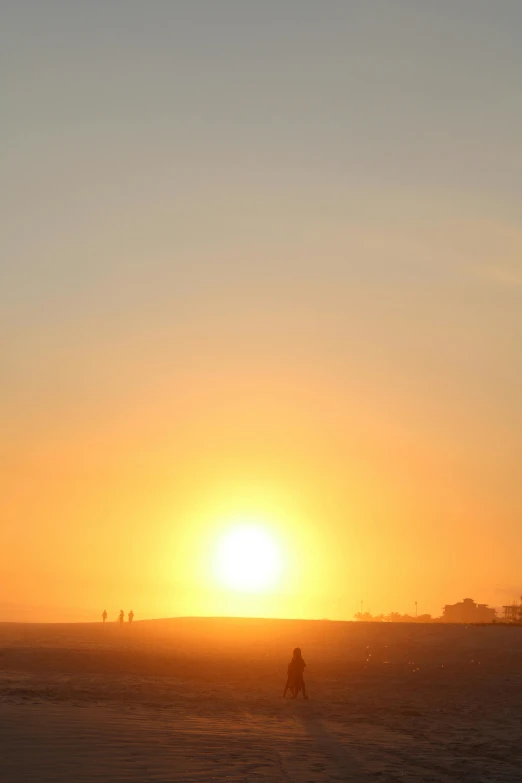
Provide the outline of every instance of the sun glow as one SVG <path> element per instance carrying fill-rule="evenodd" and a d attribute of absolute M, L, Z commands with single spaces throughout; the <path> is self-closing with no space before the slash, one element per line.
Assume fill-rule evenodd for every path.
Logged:
<path fill-rule="evenodd" d="M 220 540 L 216 553 L 216 570 L 219 581 L 229 587 L 239 591 L 261 592 L 275 586 L 279 580 L 282 569 L 282 563 L 281 552 L 274 539 L 264 527 L 260 525 L 241 524 L 233 527 Z"/>

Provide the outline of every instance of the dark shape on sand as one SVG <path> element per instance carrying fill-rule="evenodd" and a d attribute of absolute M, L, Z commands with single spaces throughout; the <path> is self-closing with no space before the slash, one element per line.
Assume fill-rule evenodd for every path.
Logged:
<path fill-rule="evenodd" d="M 303 675 L 306 664 L 302 656 L 300 648 L 295 648 L 293 652 L 293 656 L 288 666 L 287 675 L 287 680 L 283 694 L 284 699 L 288 690 L 292 693 L 292 698 L 296 698 L 299 692 L 302 691 L 304 699 L 308 699 Z"/>

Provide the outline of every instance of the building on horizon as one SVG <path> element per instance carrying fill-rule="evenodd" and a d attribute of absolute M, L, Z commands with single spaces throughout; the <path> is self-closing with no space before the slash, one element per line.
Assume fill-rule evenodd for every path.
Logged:
<path fill-rule="evenodd" d="M 509 605 L 505 605 L 502 607 L 504 611 L 504 616 L 503 618 L 505 622 L 518 623 L 522 623 L 522 595 L 521 597 L 521 603 L 517 604 L 516 601 Z"/>
<path fill-rule="evenodd" d="M 496 617 L 496 610 L 486 604 L 476 604 L 472 598 L 466 598 L 459 602 L 453 605 L 446 605 L 443 610 L 443 618 L 446 623 L 491 623 Z"/>

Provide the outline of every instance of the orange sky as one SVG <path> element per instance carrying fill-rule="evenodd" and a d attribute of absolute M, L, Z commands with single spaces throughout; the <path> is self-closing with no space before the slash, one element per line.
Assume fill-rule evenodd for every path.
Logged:
<path fill-rule="evenodd" d="M 0 468 L 3 508 L 0 532 L 0 619 L 97 619 L 105 606 L 113 618 L 121 607 L 142 616 L 233 614 L 350 619 L 362 602 L 373 612 L 432 612 L 467 595 L 498 606 L 522 593 L 522 556 L 517 545 L 522 508 L 519 473 L 522 462 L 522 255 L 519 73 L 521 14 L 513 4 L 503 17 L 476 3 L 473 15 L 399 3 L 372 16 L 360 4 L 332 5 L 332 17 L 313 4 L 288 2 L 249 10 L 224 1 L 219 25 L 210 3 L 196 8 L 124 6 L 127 26 L 121 27 L 115 5 L 103 15 L 94 7 L 59 14 L 8 10 L 2 49 L 8 62 L 8 121 L 2 133 L 7 191 L 0 301 L 3 316 Z M 250 595 L 225 588 L 215 576 L 215 553 L 222 533 L 240 521 L 253 519 L 272 533 L 285 565 L 277 589 Z"/>

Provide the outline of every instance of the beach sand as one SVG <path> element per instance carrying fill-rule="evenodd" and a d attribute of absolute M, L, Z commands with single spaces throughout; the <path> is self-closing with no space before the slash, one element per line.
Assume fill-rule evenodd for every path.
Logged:
<path fill-rule="evenodd" d="M 520 781 L 522 777 L 522 627 L 375 624 L 233 619 L 181 619 L 141 622 L 119 628 L 115 623 L 66 625 L 0 625 L 0 780 L 4 783 L 48 783 L 211 781 L 275 783 L 323 783 L 327 781 Z M 307 665 L 305 675 L 310 701 L 281 699 L 287 665 L 294 646 L 301 645 Z"/>

